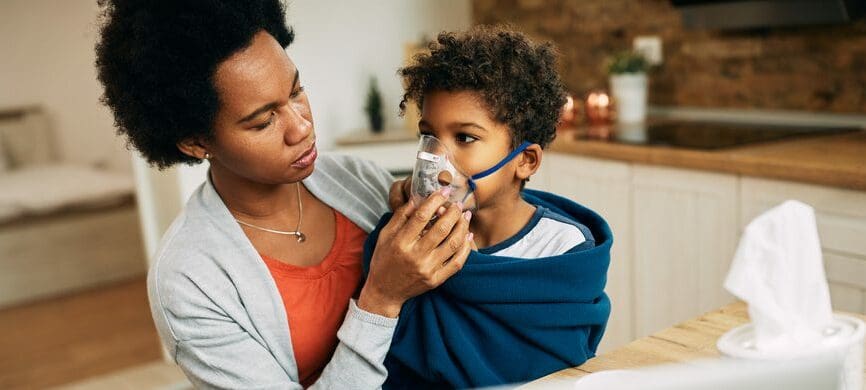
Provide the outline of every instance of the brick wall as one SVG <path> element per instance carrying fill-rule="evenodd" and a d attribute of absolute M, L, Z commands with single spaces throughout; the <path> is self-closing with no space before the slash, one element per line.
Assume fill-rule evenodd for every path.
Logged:
<path fill-rule="evenodd" d="M 553 40 L 562 54 L 560 68 L 566 84 L 574 93 L 582 94 L 592 88 L 606 87 L 606 76 L 602 68 L 604 58 L 611 53 L 630 47 L 633 37 L 640 35 L 658 35 L 663 39 L 664 64 L 651 73 L 650 101 L 652 105 L 800 110 L 845 113 L 866 113 L 866 20 L 842 26 L 804 27 L 737 32 L 687 30 L 682 27 L 679 12 L 666 0 L 473 0 L 473 17 L 476 24 L 508 23 L 538 39 Z"/>

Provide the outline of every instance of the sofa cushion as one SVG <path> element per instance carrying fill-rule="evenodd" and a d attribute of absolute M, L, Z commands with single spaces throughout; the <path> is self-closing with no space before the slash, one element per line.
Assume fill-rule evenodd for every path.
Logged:
<path fill-rule="evenodd" d="M 54 157 L 52 136 L 48 118 L 40 108 L 30 108 L 17 111 L 8 111 L 0 114 L 0 134 L 6 157 L 5 162 L 11 168 L 26 167 L 53 163 Z"/>
<path fill-rule="evenodd" d="M 6 171 L 0 175 L 0 221 L 19 217 L 23 215 L 43 215 L 67 209 L 90 209 L 114 205 L 127 199 L 134 193 L 134 184 L 131 176 L 98 169 L 92 167 L 72 164 L 45 164 Z"/>

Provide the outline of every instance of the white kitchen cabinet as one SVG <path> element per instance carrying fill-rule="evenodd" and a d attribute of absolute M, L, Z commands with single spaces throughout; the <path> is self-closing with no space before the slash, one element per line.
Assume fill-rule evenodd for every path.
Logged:
<path fill-rule="evenodd" d="M 834 309 L 862 313 L 866 313 L 866 192 L 773 180 L 744 177 L 741 180 L 741 205 L 740 224 L 743 228 L 757 215 L 789 199 L 795 199 L 811 205 L 815 210 L 825 267 Z"/>
<path fill-rule="evenodd" d="M 731 175 L 640 165 L 634 165 L 632 177 L 632 201 L 633 219 L 635 332 L 637 337 L 642 337 L 731 302 L 734 298 L 724 290 L 723 283 L 737 244 L 738 188 L 737 176 Z"/>
<path fill-rule="evenodd" d="M 530 182 L 528 187 L 546 190 L 568 197 L 595 210 L 607 219 L 613 230 L 615 239 L 608 285 L 614 309 L 602 350 L 649 334 L 728 303 L 736 299 L 724 290 L 723 285 L 743 227 L 756 216 L 788 199 L 798 199 L 815 207 L 827 276 L 835 309 L 866 313 L 866 192 L 727 174 L 644 165 L 554 153 L 547 153 L 540 172 Z"/>
<path fill-rule="evenodd" d="M 541 189 L 566 197 L 595 211 L 607 220 L 614 234 L 614 242 L 611 253 L 611 261 L 606 290 L 612 302 L 612 313 L 599 352 L 603 352 L 626 344 L 634 339 L 634 319 L 633 314 L 631 230 L 630 191 L 631 169 L 628 163 L 585 158 L 553 153 L 545 153 L 540 172 L 531 178 L 528 187 Z"/>

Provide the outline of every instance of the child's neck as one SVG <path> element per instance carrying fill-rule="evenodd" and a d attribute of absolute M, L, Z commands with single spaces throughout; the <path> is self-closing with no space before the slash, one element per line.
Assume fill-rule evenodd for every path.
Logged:
<path fill-rule="evenodd" d="M 515 235 L 529 222 L 535 211 L 535 207 L 527 202 L 518 194 L 494 201 L 475 211 L 470 224 L 470 230 L 474 235 L 474 242 L 478 248 L 485 248 L 501 242 Z"/>

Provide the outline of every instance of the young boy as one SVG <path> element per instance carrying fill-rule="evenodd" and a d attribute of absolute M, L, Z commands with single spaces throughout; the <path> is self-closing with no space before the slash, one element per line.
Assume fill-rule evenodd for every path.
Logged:
<path fill-rule="evenodd" d="M 454 387 L 478 387 L 531 380 L 557 370 L 578 365 L 593 356 L 609 316 L 610 305 L 604 290 L 612 235 L 606 223 L 597 214 L 557 195 L 523 189 L 525 183 L 540 168 L 543 148 L 552 141 L 566 93 L 555 69 L 555 53 L 551 44 L 536 44 L 520 33 L 494 27 L 479 27 L 464 33 L 442 33 L 430 47 L 432 52 L 418 56 L 414 65 L 399 70 L 406 87 L 401 109 L 411 100 L 421 109 L 420 134 L 434 136 L 452 152 L 453 164 L 474 180 L 475 211 L 468 215 L 476 247 L 462 270 L 439 288 L 409 301 L 404 306 L 386 363 L 390 372 L 385 388 Z M 378 228 L 369 236 L 364 252 L 367 265 L 378 237 Z M 380 227 L 391 217 L 384 216 Z"/>

